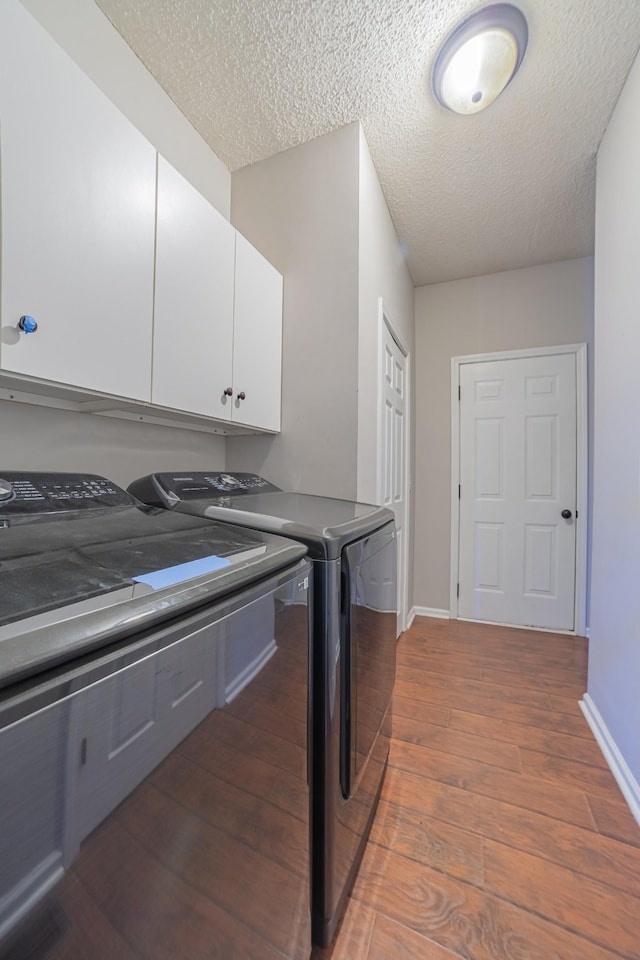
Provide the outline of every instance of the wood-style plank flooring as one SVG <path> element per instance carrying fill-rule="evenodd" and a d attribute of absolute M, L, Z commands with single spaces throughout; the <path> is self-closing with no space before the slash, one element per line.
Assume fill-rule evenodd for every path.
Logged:
<path fill-rule="evenodd" d="M 314 951 L 314 960 L 605 960 L 640 958 L 640 828 L 630 813 L 577 704 L 586 688 L 587 641 L 581 638 L 420 617 L 398 643 L 398 667 L 394 701 L 394 733 L 386 782 L 371 837 L 344 921 L 332 950 Z"/>

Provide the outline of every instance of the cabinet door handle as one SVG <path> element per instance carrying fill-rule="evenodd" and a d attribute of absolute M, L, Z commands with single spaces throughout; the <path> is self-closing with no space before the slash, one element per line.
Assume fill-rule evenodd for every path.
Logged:
<path fill-rule="evenodd" d="M 237 394 L 237 399 L 240 400 L 244 400 L 246 397 L 246 395 L 244 391 L 242 391 Z"/>
<path fill-rule="evenodd" d="M 233 391 L 232 387 L 228 387 L 223 391 L 224 395 L 229 396 L 229 397 L 233 395 Z"/>
<path fill-rule="evenodd" d="M 22 315 L 18 322 L 18 327 L 26 334 L 28 334 L 36 332 L 38 325 L 34 317 L 30 315 Z"/>

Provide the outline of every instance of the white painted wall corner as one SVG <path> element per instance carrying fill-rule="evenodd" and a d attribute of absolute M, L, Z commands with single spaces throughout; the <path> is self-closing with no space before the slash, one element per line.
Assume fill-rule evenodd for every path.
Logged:
<path fill-rule="evenodd" d="M 587 692 L 580 702 L 580 706 L 613 775 L 638 824 L 640 825 L 640 785 L 634 776 L 589 694 Z"/>
<path fill-rule="evenodd" d="M 439 619 L 450 619 L 450 611 L 443 609 L 418 606 L 413 606 L 409 615 L 407 628 L 411 626 L 416 616 L 436 618 Z"/>

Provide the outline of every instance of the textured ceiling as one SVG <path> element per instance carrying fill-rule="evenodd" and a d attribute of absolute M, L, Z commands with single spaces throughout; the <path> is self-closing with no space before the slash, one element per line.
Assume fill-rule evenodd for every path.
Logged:
<path fill-rule="evenodd" d="M 529 46 L 521 70 L 501 98 L 484 112 L 463 118 L 436 105 L 429 91 L 430 69 L 441 42 L 454 25 L 480 5 L 472 0 L 162 0 L 95 0 L 143 62 L 230 170 L 235 170 L 360 118 L 415 285 L 587 255 L 593 252 L 595 153 L 640 42 L 640 0 L 520 0 L 529 24 Z"/>

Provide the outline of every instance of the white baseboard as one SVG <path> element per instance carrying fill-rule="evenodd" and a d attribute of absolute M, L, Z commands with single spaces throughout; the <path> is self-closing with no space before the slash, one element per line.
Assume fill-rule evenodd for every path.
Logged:
<path fill-rule="evenodd" d="M 411 624 L 416 616 L 421 616 L 442 619 L 449 619 L 450 615 L 449 611 L 444 609 L 414 606 L 410 612 L 409 623 Z"/>
<path fill-rule="evenodd" d="M 224 705 L 231 703 L 234 698 L 253 680 L 275 653 L 277 649 L 277 645 L 275 639 L 271 639 L 261 652 L 235 677 L 225 686 L 225 696 Z"/>
<path fill-rule="evenodd" d="M 580 702 L 581 709 L 622 792 L 635 818 L 640 826 L 640 785 L 634 776 L 589 694 L 586 693 Z"/>

